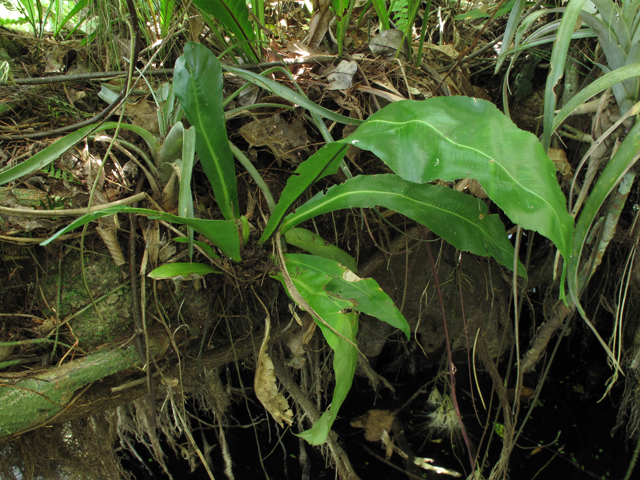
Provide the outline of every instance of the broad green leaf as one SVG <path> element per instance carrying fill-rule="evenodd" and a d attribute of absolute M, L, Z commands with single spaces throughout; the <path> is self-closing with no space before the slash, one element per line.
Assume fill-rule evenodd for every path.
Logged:
<path fill-rule="evenodd" d="M 216 200 L 225 219 L 229 220 L 239 218 L 237 186 L 234 162 L 228 142 L 222 104 L 222 94 L 223 82 L 220 64 L 211 51 L 201 44 L 190 42 L 184 46 L 184 53 L 175 63 L 173 90 L 189 121 L 196 130 L 196 150 L 208 179 L 212 186 Z"/>
<path fill-rule="evenodd" d="M 40 244 L 44 246 L 63 234 L 75 229 L 99 218 L 119 213 L 132 213 L 146 216 L 153 219 L 161 219 L 168 222 L 185 225 L 190 227 L 207 238 L 215 245 L 220 248 L 225 255 L 237 262 L 241 261 L 239 243 L 238 231 L 234 221 L 210 220 L 191 218 L 184 218 L 166 213 L 148 209 L 122 206 L 115 206 L 99 211 L 90 213 L 79 218 L 63 229 L 59 231 L 51 237 Z"/>
<path fill-rule="evenodd" d="M 209 265 L 198 263 L 185 263 L 177 262 L 175 263 L 171 263 L 160 266 L 151 271 L 148 275 L 149 277 L 157 280 L 164 279 L 171 279 L 177 277 L 182 277 L 186 279 L 193 275 L 203 276 L 210 273 L 223 273 L 220 271 L 216 270 Z"/>
<path fill-rule="evenodd" d="M 306 229 L 300 228 L 293 228 L 285 233 L 285 238 L 288 244 L 302 249 L 314 255 L 324 258 L 334 260 L 338 262 L 353 272 L 358 273 L 356 262 L 354 258 L 343 250 L 325 240 L 319 235 Z"/>
<path fill-rule="evenodd" d="M 566 200 L 556 180 L 555 168 L 534 135 L 519 129 L 490 102 L 468 97 L 433 97 L 423 101 L 404 101 L 393 103 L 372 116 L 349 137 L 341 141 L 375 153 L 403 179 L 418 183 L 427 183 L 438 179 L 448 181 L 469 177 L 477 179 L 490 197 L 507 215 L 511 220 L 526 229 L 534 230 L 551 239 L 566 259 L 569 255 L 573 221 L 566 209 Z"/>
<path fill-rule="evenodd" d="M 210 258 L 220 258 L 214 251 L 211 246 L 204 242 L 196 240 L 194 240 L 193 243 L 203 249 Z M 172 240 L 178 243 L 189 243 L 189 239 L 186 237 L 177 237 Z"/>
<path fill-rule="evenodd" d="M 326 194 L 321 192 L 284 219 L 281 226 L 282 233 L 307 220 L 322 214 L 345 208 L 382 206 L 396 211 L 426 226 L 457 249 L 479 255 L 490 255 L 507 268 L 513 269 L 514 250 L 506 235 L 503 225 L 497 215 L 488 215 L 487 206 L 481 200 L 442 186 L 409 182 L 396 175 L 387 174 L 372 176 L 357 176 L 327 190 Z M 519 261 L 518 274 L 526 276 L 525 268 Z"/>
<path fill-rule="evenodd" d="M 341 124 L 360 125 L 363 121 L 338 114 L 321 106 L 310 100 L 305 96 L 281 84 L 263 76 L 265 72 L 261 75 L 240 68 L 224 65 L 223 70 L 233 73 L 243 79 L 267 90 L 276 95 L 323 117 Z M 284 69 L 278 68 L 277 70 L 282 71 L 290 76 L 290 73 Z M 291 78 L 292 82 L 295 79 Z"/>
<path fill-rule="evenodd" d="M 216 18 L 222 26 L 229 28 L 236 38 L 236 43 L 244 42 L 241 46 L 248 60 L 258 62 L 259 58 L 250 42 L 256 38 L 253 26 L 249 20 L 249 14 L 245 0 L 194 0 L 194 3 L 205 12 L 210 14 Z"/>
<path fill-rule="evenodd" d="M 339 166 L 347 151 L 346 147 L 338 143 L 332 143 L 324 146 L 300 165 L 287 181 L 287 183 L 259 241 L 260 243 L 264 243 L 275 231 L 288 210 L 307 190 L 312 185 L 320 179 L 328 175 L 336 173 Z"/>
<path fill-rule="evenodd" d="M 84 127 L 72 133 L 67 135 L 18 165 L 0 173 L 0 185 L 4 184 L 36 171 L 54 161 L 84 138 L 92 133 L 96 133 L 103 130 L 116 128 L 118 122 L 106 122 L 102 124 L 95 124 Z M 154 156 L 157 155 L 156 147 L 157 143 L 155 137 L 149 132 L 140 127 L 122 123 L 119 128 L 131 130 L 141 136 L 147 143 Z"/>
<path fill-rule="evenodd" d="M 323 274 L 309 268 L 302 262 L 293 260 L 298 256 L 285 255 L 286 267 L 293 282 L 301 295 L 318 314 L 335 330 L 350 341 L 355 343 L 358 326 L 358 317 L 356 313 L 343 313 L 344 310 L 351 307 L 352 303 L 327 294 L 323 288 L 330 279 Z M 358 353 L 355 347 L 347 342 L 321 323 L 317 322 L 328 344 L 334 352 L 333 365 L 335 376 L 335 386 L 330 409 L 324 413 L 311 429 L 301 433 L 300 436 L 313 445 L 319 445 L 324 443 L 340 408 L 350 390 L 357 362 Z M 284 283 L 282 276 L 279 279 Z"/>
<path fill-rule="evenodd" d="M 319 257 L 314 255 L 298 254 L 287 254 L 288 264 L 313 271 L 330 280 L 322 287 L 329 295 L 350 302 L 349 309 L 357 311 L 375 317 L 402 331 L 409 340 L 410 332 L 408 323 L 391 298 L 383 291 L 375 280 L 370 278 L 360 278 L 347 268 L 333 260 Z"/>

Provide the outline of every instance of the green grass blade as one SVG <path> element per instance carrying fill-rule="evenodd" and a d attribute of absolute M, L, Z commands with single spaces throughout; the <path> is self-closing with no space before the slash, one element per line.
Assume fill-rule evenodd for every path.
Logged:
<path fill-rule="evenodd" d="M 515 2 L 509 16 L 506 28 L 504 34 L 501 49 L 496 64 L 495 71 L 498 72 L 506 56 L 504 54 L 510 47 L 514 38 L 514 36 L 518 28 L 521 16 L 525 6 L 526 0 L 515 0 Z"/>
<path fill-rule="evenodd" d="M 305 96 L 279 83 L 249 71 L 234 67 L 228 66 L 223 66 L 223 70 L 230 72 L 256 85 L 265 89 L 278 96 L 302 107 L 325 118 L 342 124 L 359 125 L 363 122 L 358 119 L 348 117 L 338 114 L 318 105 L 310 100 Z M 290 73 L 280 68 L 276 70 L 282 71 L 290 76 Z"/>
<path fill-rule="evenodd" d="M 106 122 L 100 125 L 96 124 L 87 126 L 67 135 L 18 165 L 0 173 L 0 186 L 34 172 L 46 166 L 58 158 L 88 135 L 101 131 L 117 127 L 117 122 Z M 155 159 L 157 141 L 150 132 L 139 127 L 122 123 L 121 128 L 130 130 L 140 135 L 147 143 Z"/>
<path fill-rule="evenodd" d="M 243 42 L 241 47 L 250 62 L 259 62 L 259 56 L 252 47 L 251 42 L 256 38 L 253 26 L 249 20 L 249 14 L 245 0 L 194 0 L 194 3 L 205 12 L 212 15 L 224 26 L 230 29 L 235 36 L 237 42 Z"/>
<path fill-rule="evenodd" d="M 604 75 L 577 93 L 555 116 L 551 129 L 552 134 L 578 106 L 585 102 L 591 97 L 603 91 L 616 84 L 625 80 L 640 76 L 640 64 L 637 63 L 632 65 L 628 65 L 615 70 Z"/>
<path fill-rule="evenodd" d="M 570 293 L 576 305 L 579 305 L 579 292 L 582 287 L 578 281 L 579 264 L 586 238 L 598 212 L 611 192 L 615 189 L 622 178 L 638 159 L 640 152 L 640 122 L 636 122 L 612 158 L 604 169 L 585 203 L 581 213 L 576 223 L 571 255 L 568 259 L 568 267 L 567 276 Z"/>
<path fill-rule="evenodd" d="M 99 218 L 119 213 L 132 213 L 146 216 L 153 219 L 160 219 L 172 223 L 185 225 L 190 227 L 208 239 L 224 253 L 228 257 L 237 262 L 241 261 L 239 245 L 238 229 L 234 220 L 225 221 L 223 220 L 210 220 L 190 218 L 183 218 L 163 212 L 147 209 L 122 206 L 116 206 L 82 216 L 63 229 L 59 231 L 51 237 L 40 244 L 43 246 L 47 245 L 61 235 L 73 230 Z"/>
<path fill-rule="evenodd" d="M 381 30 L 386 30 L 390 29 L 389 18 L 388 12 L 385 4 L 385 0 L 372 0 L 372 3 L 377 14 L 381 25 Z"/>
<path fill-rule="evenodd" d="M 571 37 L 583 6 L 586 0 L 570 0 L 563 15 L 560 26 L 557 33 L 557 38 L 552 51 L 549 74 L 547 78 L 544 101 L 543 128 L 542 145 L 545 152 L 549 150 L 551 135 L 551 131 L 557 99 L 555 89 L 564 72 L 567 53 L 571 41 Z M 563 251 L 563 256 L 566 256 Z"/>

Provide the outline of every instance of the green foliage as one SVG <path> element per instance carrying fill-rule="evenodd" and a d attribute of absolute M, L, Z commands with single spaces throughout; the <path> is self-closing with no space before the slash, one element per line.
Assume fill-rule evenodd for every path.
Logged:
<path fill-rule="evenodd" d="M 194 4 L 199 7 L 202 11 L 213 16 L 219 21 L 221 25 L 229 29 L 235 37 L 235 41 L 239 46 L 247 61 L 253 63 L 258 62 L 260 57 L 252 44 L 256 39 L 256 37 L 253 26 L 249 20 L 249 14 L 245 0 L 194 0 Z"/>
<path fill-rule="evenodd" d="M 385 0 L 372 0 L 372 3 L 377 14 L 381 25 L 381 30 L 386 30 L 390 29 L 389 16 L 385 3 Z"/>
<path fill-rule="evenodd" d="M 640 149 L 640 122 L 636 122 L 601 174 L 583 207 L 582 212 L 576 223 L 576 228 L 573 240 L 572 254 L 568 261 L 567 279 L 571 296 L 581 313 L 585 316 L 579 301 L 580 291 L 584 286 L 584 281 L 589 280 L 579 278 L 579 268 L 582 251 L 591 228 L 599 211 L 604 204 L 609 194 L 613 192 L 624 176 L 637 160 Z"/>
<path fill-rule="evenodd" d="M 357 274 L 358 270 L 355 259 L 344 251 L 336 246 L 325 240 L 318 234 L 302 228 L 295 228 L 288 230 L 285 234 L 285 239 L 288 244 L 304 250 L 314 255 L 336 261 L 350 270 Z"/>
<path fill-rule="evenodd" d="M 326 193 L 319 193 L 285 218 L 280 227 L 282 233 L 305 221 L 325 213 L 352 207 L 365 207 L 384 206 L 404 215 L 426 226 L 458 249 L 483 256 L 491 255 L 507 268 L 513 269 L 513 248 L 497 215 L 488 215 L 486 205 L 480 200 L 440 185 L 422 184 L 407 181 L 396 175 L 387 174 L 371 176 L 362 175 L 347 180 L 342 184 L 331 187 Z M 527 276 L 523 266 L 519 263 L 519 273 L 523 276 Z"/>
<path fill-rule="evenodd" d="M 163 265 L 156 268 L 148 274 L 149 277 L 157 280 L 164 279 L 172 279 L 180 277 L 184 279 L 193 278 L 193 274 L 200 277 L 210 273 L 222 273 L 209 265 L 197 263 L 183 263 L 177 262 Z"/>
<path fill-rule="evenodd" d="M 193 244 L 199 247 L 211 258 L 221 258 L 214 252 L 213 248 L 206 243 L 198 240 L 193 240 Z M 172 240 L 177 243 L 188 243 L 190 240 L 186 237 L 177 237 Z"/>
<path fill-rule="evenodd" d="M 482 8 L 475 9 L 455 16 L 454 20 L 476 19 L 481 18 L 489 18 L 492 12 L 488 11 L 484 5 Z M 494 16 L 494 18 L 498 18 L 510 12 L 514 8 L 514 4 L 521 0 L 510 0 L 504 3 L 498 10 Z"/>
<path fill-rule="evenodd" d="M 227 139 L 223 108 L 222 95 L 223 82 L 220 64 L 211 51 L 199 43 L 189 42 L 184 49 L 184 55 L 177 60 L 174 73 L 174 92 L 190 122 L 196 128 L 196 150 L 200 158 L 206 175 L 212 186 L 216 200 L 226 220 L 239 218 L 237 186 L 233 158 Z"/>
<path fill-rule="evenodd" d="M 395 24 L 398 29 L 404 31 L 409 23 L 410 4 L 410 0 L 395 0 L 392 5 L 390 11 L 394 13 L 393 19 Z"/>
<path fill-rule="evenodd" d="M 303 437 L 313 444 L 323 443 L 351 384 L 357 359 L 356 337 L 359 311 L 375 316 L 410 335 L 407 322 L 388 297 L 373 280 L 357 278 L 355 259 L 311 232 L 293 227 L 316 216 L 343 208 L 385 206 L 425 225 L 457 248 L 480 255 L 490 255 L 508 268 L 514 268 L 514 252 L 498 216 L 489 214 L 485 202 L 443 186 L 429 183 L 436 180 L 449 181 L 466 177 L 478 179 L 494 202 L 515 222 L 548 236 L 566 256 L 570 249 L 572 224 L 555 178 L 553 165 L 533 135 L 519 130 L 490 103 L 465 97 L 431 98 L 422 102 L 405 101 L 390 105 L 368 119 L 349 138 L 326 145 L 299 166 L 287 183 L 259 241 L 263 244 L 276 233 L 284 234 L 287 241 L 315 255 L 285 255 L 283 267 L 304 301 L 320 316 L 316 320 L 334 353 L 335 388 L 330 408 Z M 248 239 L 249 222 L 239 215 L 235 168 L 225 130 L 222 93 L 222 69 L 215 56 L 202 45 L 190 43 L 176 63 L 173 90 L 193 128 L 186 130 L 178 122 L 170 134 L 172 145 L 163 145 L 164 154 L 155 153 L 181 170 L 179 216 L 140 208 L 112 207 L 80 217 L 46 242 L 98 218 L 120 212 L 139 214 L 187 226 L 205 237 L 233 261 L 241 262 L 240 245 Z M 337 171 L 349 144 L 376 153 L 396 174 L 355 177 L 321 192 L 288 215 L 289 210 L 316 181 Z M 195 149 L 198 153 L 225 221 L 193 218 L 193 202 L 190 186 Z M 331 112 L 309 101 L 302 93 L 287 88 L 263 76 L 225 66 L 231 72 L 309 110 L 314 114 L 345 123 L 360 122 Z M 87 127 L 56 142 L 20 166 L 0 174 L 0 182 L 12 180 L 47 164 L 94 129 Z M 180 266 L 187 275 L 195 269 L 212 270 L 212 266 Z M 153 153 L 158 146 L 140 129 L 136 130 L 147 140 Z M 265 182 L 260 183 L 267 199 L 271 197 Z M 193 243 L 191 230 L 181 242 Z M 526 275 L 523 265 L 517 262 L 518 274 Z M 254 168 L 250 173 L 258 182 L 260 176 Z M 153 272 L 166 278 L 172 275 L 170 266 L 169 273 Z M 283 271 L 277 276 L 287 286 Z"/>
<path fill-rule="evenodd" d="M 350 389 L 355 371 L 358 353 L 354 345 L 358 328 L 358 316 L 355 312 L 362 312 L 376 317 L 403 331 L 408 339 L 410 332 L 405 319 L 389 298 L 373 279 L 361 279 L 348 269 L 335 261 L 311 255 L 295 254 L 285 255 L 286 268 L 296 288 L 313 309 L 335 330 L 352 343 L 341 338 L 324 324 L 318 323 L 327 342 L 334 352 L 333 366 L 335 374 L 335 387 L 330 408 L 310 429 L 299 435 L 313 445 L 324 443 L 338 411 Z M 283 276 L 277 276 L 286 287 Z"/>
<path fill-rule="evenodd" d="M 49 24 L 54 30 L 56 35 L 80 10 L 86 6 L 88 0 L 81 0 L 78 2 L 72 2 L 68 0 L 50 0 L 48 4 L 44 4 L 39 0 L 4 0 L 3 5 L 10 10 L 16 10 L 20 13 L 21 18 L 14 20 L 1 20 L 0 24 L 8 24 L 21 25 L 28 24 L 32 29 L 34 36 L 39 37 L 43 35 L 45 27 Z"/>
<path fill-rule="evenodd" d="M 288 210 L 294 202 L 307 191 L 309 187 L 322 178 L 328 175 L 335 174 L 347 150 L 345 146 L 338 143 L 332 143 L 324 146 L 308 159 L 299 166 L 294 173 L 287 181 L 285 188 L 282 193 L 280 199 L 271 215 L 259 241 L 263 243 L 269 239 L 276 230 Z"/>
<path fill-rule="evenodd" d="M 550 73 L 547 78 L 544 100 L 543 130 L 542 145 L 545 151 L 549 150 L 551 135 L 551 127 L 555 113 L 555 109 L 557 100 L 555 92 L 555 87 L 563 75 L 567 53 L 573 32 L 579 15 L 586 0 L 571 0 L 568 4 L 562 18 L 557 34 L 557 38 L 552 52 Z"/>
<path fill-rule="evenodd" d="M 638 2 L 634 1 L 623 2 L 621 6 L 611 0 L 591 0 L 598 9 L 600 15 L 596 16 L 584 11 L 579 12 L 581 20 L 590 27 L 596 34 L 607 59 L 607 67 L 604 71 L 613 71 L 628 65 L 638 64 L 640 60 L 640 28 Z M 633 77 L 611 86 L 621 113 L 627 112 L 638 99 L 640 84 L 640 78 Z"/>
<path fill-rule="evenodd" d="M 0 172 L 0 185 L 7 183 L 34 172 L 49 164 L 90 134 L 109 129 L 113 129 L 117 126 L 117 122 L 106 122 L 100 125 L 91 125 L 82 128 L 66 136 L 52 144 L 27 160 L 12 168 Z M 146 142 L 153 155 L 157 153 L 157 141 L 149 132 L 135 125 L 121 124 L 121 128 L 130 130 L 140 135 Z"/>
<path fill-rule="evenodd" d="M 146 216 L 151 219 L 160 219 L 172 223 L 185 225 L 190 227 L 208 239 L 224 253 L 228 257 L 235 261 L 241 261 L 239 246 L 238 233 L 235 221 L 199 219 L 191 218 L 183 218 L 163 212 L 147 209 L 122 206 L 114 206 L 87 214 L 79 218 L 63 229 L 58 232 L 40 244 L 44 246 L 48 244 L 63 234 L 75 229 L 99 218 L 119 213 L 131 213 Z"/>
<path fill-rule="evenodd" d="M 537 231 L 552 240 L 566 259 L 569 254 L 573 222 L 566 210 L 566 201 L 557 183 L 554 165 L 542 149 L 535 136 L 519 129 L 490 102 L 468 97 L 439 97 L 420 101 L 405 101 L 394 103 L 371 117 L 349 137 L 342 141 L 373 152 L 401 177 L 408 181 L 420 183 L 442 180 L 449 181 L 467 177 L 478 179 L 490 198 L 515 222 L 528 229 Z"/>

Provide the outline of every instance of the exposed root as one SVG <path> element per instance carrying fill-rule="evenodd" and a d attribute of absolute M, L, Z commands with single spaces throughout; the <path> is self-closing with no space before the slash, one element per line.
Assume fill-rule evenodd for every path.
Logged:
<path fill-rule="evenodd" d="M 272 359 L 275 372 L 278 379 L 300 407 L 313 424 L 320 418 L 320 414 L 311 401 L 302 391 L 298 385 L 292 380 L 279 358 L 275 355 Z M 329 447 L 333 457 L 339 477 L 343 480 L 359 480 L 358 476 L 355 472 L 344 449 L 339 444 L 336 432 L 330 432 L 327 441 Z"/>

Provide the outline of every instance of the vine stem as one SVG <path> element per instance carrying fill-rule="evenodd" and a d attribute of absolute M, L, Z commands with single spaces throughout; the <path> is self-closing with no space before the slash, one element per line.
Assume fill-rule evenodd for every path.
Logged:
<path fill-rule="evenodd" d="M 475 470 L 475 464 L 468 437 L 464 424 L 462 420 L 456 394 L 455 383 L 455 367 L 452 360 L 451 348 L 443 300 L 442 296 L 436 268 L 429 242 L 425 242 L 434 281 L 436 288 L 439 304 L 443 321 L 443 326 L 447 351 L 447 358 L 449 369 L 450 384 L 452 401 L 461 429 L 462 434 L 467 450 L 472 470 L 471 477 L 473 477 Z M 423 229 L 423 234 L 427 233 Z"/>

